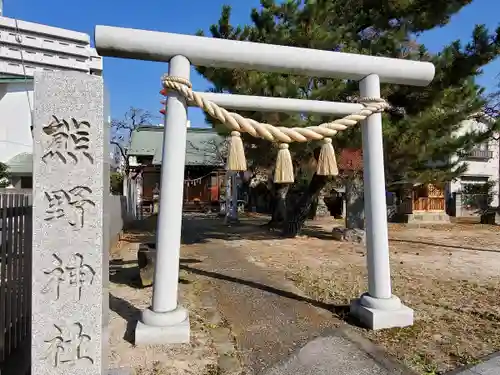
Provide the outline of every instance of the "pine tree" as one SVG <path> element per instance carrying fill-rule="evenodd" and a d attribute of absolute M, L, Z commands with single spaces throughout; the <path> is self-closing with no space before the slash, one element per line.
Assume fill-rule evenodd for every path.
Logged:
<path fill-rule="evenodd" d="M 436 67 L 436 77 L 430 85 L 424 88 L 382 84 L 381 92 L 393 108 L 383 115 L 386 177 L 388 185 L 404 182 L 411 184 L 448 181 L 462 173 L 467 166 L 451 157 L 458 153 L 467 153 L 475 144 L 485 141 L 499 128 L 497 124 L 459 136 L 455 133 L 461 127 L 461 122 L 482 111 L 486 103 L 484 89 L 475 84 L 475 77 L 482 73 L 480 68 L 496 58 L 500 51 L 500 28 L 492 35 L 484 25 L 477 25 L 473 31 L 471 41 L 464 46 L 457 40 L 434 55 L 414 40 L 418 34 L 447 23 L 450 17 L 472 1 L 429 0 L 388 2 L 378 0 L 290 1 L 278 4 L 271 0 L 261 0 L 261 8 L 251 10 L 252 25 L 233 27 L 230 22 L 231 7 L 224 7 L 219 22 L 209 27 L 212 37 L 384 56 L 426 61 L 432 61 Z M 347 101 L 358 95 L 358 83 L 352 81 L 201 67 L 197 71 L 213 84 L 213 91 L 252 95 L 274 96 L 321 100 Z M 284 233 L 292 236 L 298 233 L 306 218 L 308 207 L 329 179 L 314 175 L 306 194 L 291 210 Z M 299 116 L 280 113 L 242 113 L 242 115 L 281 126 L 303 126 L 314 125 L 332 119 L 325 116 Z M 274 159 L 275 152 L 269 152 L 269 142 L 245 136 L 244 141 L 250 146 L 246 157 L 255 166 L 270 167 Z M 362 146 L 359 127 L 354 127 L 336 136 L 333 143 L 337 148 Z M 293 144 L 290 149 L 295 160 L 306 160 L 318 145 L 313 142 L 309 144 Z"/>
<path fill-rule="evenodd" d="M 5 164 L 1 162 L 0 163 L 0 188 L 4 187 L 8 185 L 8 181 L 7 180 L 9 176 L 8 171 L 8 166 Z"/>

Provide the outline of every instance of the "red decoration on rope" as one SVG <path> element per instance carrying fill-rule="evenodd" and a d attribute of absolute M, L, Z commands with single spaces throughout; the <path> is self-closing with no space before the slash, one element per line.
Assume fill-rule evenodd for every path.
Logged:
<path fill-rule="evenodd" d="M 167 96 L 167 91 L 164 87 L 159 93 L 163 96 Z M 163 115 L 167 114 L 165 108 L 163 108 L 158 111 Z M 163 100 L 159 102 L 164 106 L 165 106 L 166 102 L 167 101 Z"/>

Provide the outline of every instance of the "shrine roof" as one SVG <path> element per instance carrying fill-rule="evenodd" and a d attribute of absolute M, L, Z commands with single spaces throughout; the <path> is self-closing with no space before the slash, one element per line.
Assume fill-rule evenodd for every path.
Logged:
<path fill-rule="evenodd" d="M 18 75 L 14 75 L 0 74 L 0 83 L 17 83 L 22 82 L 20 83 L 29 82 L 33 82 L 33 78 L 31 77 L 27 77 Z"/>
<path fill-rule="evenodd" d="M 221 147 L 224 141 L 224 137 L 219 135 L 216 131 L 210 128 L 187 128 L 186 155 L 185 165 L 196 166 L 220 166 L 224 165 L 224 161 L 220 157 L 218 151 Z M 128 154 L 132 156 L 149 156 L 153 157 L 152 163 L 156 165 L 160 165 L 162 161 L 163 126 L 145 126 L 137 128 L 132 134 Z"/>
<path fill-rule="evenodd" d="M 5 163 L 7 165 L 9 174 L 20 175 L 31 175 L 33 170 L 33 157 L 32 153 L 25 152 L 16 155 L 10 159 Z"/>

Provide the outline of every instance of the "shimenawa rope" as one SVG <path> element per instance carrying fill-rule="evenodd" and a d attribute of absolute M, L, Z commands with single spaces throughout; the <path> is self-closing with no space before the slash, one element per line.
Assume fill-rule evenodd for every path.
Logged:
<path fill-rule="evenodd" d="M 165 75 L 162 79 L 163 87 L 167 90 L 174 90 L 185 98 L 190 104 L 194 104 L 225 125 L 232 131 L 227 166 L 228 170 L 237 171 L 245 171 L 247 167 L 241 135 L 242 132 L 273 142 L 280 143 L 277 158 L 274 179 L 274 183 L 292 183 L 294 179 L 293 165 L 288 144 L 294 142 L 307 142 L 313 140 L 323 140 L 324 142 L 321 148 L 316 171 L 318 175 L 339 175 L 331 137 L 338 132 L 346 129 L 364 120 L 375 113 L 381 113 L 390 106 L 383 98 L 362 98 L 357 101 L 365 107 L 358 112 L 346 116 L 342 118 L 315 126 L 286 128 L 274 126 L 270 124 L 258 122 L 229 111 L 206 99 L 192 90 L 192 85 L 189 80 L 179 77 Z"/>

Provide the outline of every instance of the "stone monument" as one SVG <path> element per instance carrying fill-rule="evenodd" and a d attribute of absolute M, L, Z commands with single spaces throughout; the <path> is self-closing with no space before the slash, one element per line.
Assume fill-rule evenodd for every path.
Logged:
<path fill-rule="evenodd" d="M 315 218 L 330 216 L 330 212 L 328 207 L 325 201 L 325 197 L 327 193 L 326 189 L 322 189 L 319 194 L 318 197 L 316 211 Z"/>
<path fill-rule="evenodd" d="M 346 180 L 346 189 L 345 200 L 346 198 L 345 224 L 346 228 L 351 229 L 365 230 L 365 218 L 364 197 L 364 193 L 363 180 L 360 178 L 353 177 Z"/>
<path fill-rule="evenodd" d="M 346 190 L 345 197 L 345 206 L 344 210 L 345 214 L 345 228 L 334 227 L 332 233 L 334 238 L 341 241 L 360 243 L 365 243 L 365 219 L 364 202 L 363 181 L 358 177 L 353 175 L 345 181 Z"/>
<path fill-rule="evenodd" d="M 32 375 L 101 375 L 107 373 L 106 359 L 107 353 L 108 265 L 109 239 L 108 227 L 109 219 L 105 213 L 109 195 L 109 165 L 106 161 L 108 156 L 109 130 L 104 105 L 105 96 L 101 77 L 75 72 L 38 72 L 34 78 L 34 139 L 33 172 L 34 183 L 33 196 L 33 228 L 32 371 Z"/>

